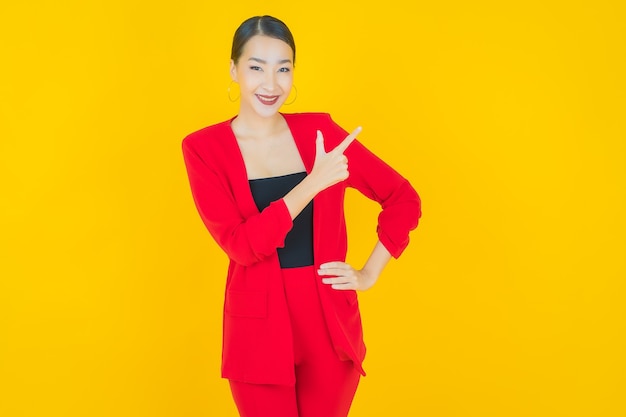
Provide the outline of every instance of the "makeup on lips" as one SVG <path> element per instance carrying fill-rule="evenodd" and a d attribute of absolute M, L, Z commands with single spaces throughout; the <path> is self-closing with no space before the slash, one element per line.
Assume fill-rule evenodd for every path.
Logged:
<path fill-rule="evenodd" d="M 272 96 L 256 94 L 256 96 L 261 103 L 270 106 L 276 103 L 279 97 L 278 95 L 270 95 Z"/>

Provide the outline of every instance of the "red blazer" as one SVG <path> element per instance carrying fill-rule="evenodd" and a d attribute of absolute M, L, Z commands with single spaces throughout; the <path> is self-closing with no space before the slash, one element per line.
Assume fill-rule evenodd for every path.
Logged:
<path fill-rule="evenodd" d="M 226 281 L 223 322 L 222 377 L 246 382 L 295 385 L 292 334 L 276 248 L 284 246 L 284 238 L 292 226 L 292 220 L 283 199 L 276 200 L 261 212 L 257 209 L 250 190 L 243 158 L 230 124 L 233 119 L 191 133 L 182 140 L 182 150 L 195 205 L 208 231 L 230 259 Z M 313 229 L 315 267 L 330 261 L 345 261 L 347 246 L 346 228 L 343 208 L 345 187 L 354 187 L 367 197 L 380 203 L 382 207 L 378 220 L 377 233 L 380 241 L 395 258 L 399 257 L 409 242 L 409 232 L 417 227 L 421 211 L 420 198 L 407 180 L 355 140 L 345 152 L 349 162 L 349 178 L 324 190 L 314 198 Z M 361 365 L 366 353 L 356 290 L 336 290 L 318 281 L 322 306 L 336 352 L 344 360 L 352 360 L 361 374 L 366 375 Z M 348 134 L 325 113 L 283 114 L 291 131 L 307 171 L 311 171 L 314 162 L 316 130 L 322 130 L 327 151 L 338 145 Z"/>

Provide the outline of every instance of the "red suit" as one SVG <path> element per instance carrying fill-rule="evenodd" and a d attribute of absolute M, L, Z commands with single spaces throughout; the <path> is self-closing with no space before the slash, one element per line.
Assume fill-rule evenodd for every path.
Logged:
<path fill-rule="evenodd" d="M 233 119 L 190 133 L 181 143 L 194 201 L 205 226 L 230 259 L 226 283 L 223 324 L 222 377 L 250 383 L 295 385 L 292 333 L 276 249 L 283 246 L 284 240 L 293 223 L 283 199 L 276 200 L 261 212 L 257 209 L 250 190 L 243 158 L 230 124 Z M 343 207 L 345 188 L 352 187 L 381 204 L 382 210 L 378 218 L 377 234 L 382 244 L 397 259 L 409 243 L 409 232 L 417 227 L 421 211 L 420 198 L 407 180 L 355 140 L 344 153 L 349 160 L 349 178 L 320 192 L 314 199 L 313 225 L 314 261 L 316 269 L 324 262 L 345 261 L 347 240 Z M 366 353 L 356 290 L 337 290 L 322 282 L 320 277 L 318 284 L 325 319 L 336 352 L 341 359 L 352 361 L 361 374 L 366 375 L 361 365 Z M 315 157 L 316 130 L 322 130 L 327 152 L 337 145 L 349 134 L 324 113 L 282 114 L 289 127 L 308 173 L 312 170 Z"/>

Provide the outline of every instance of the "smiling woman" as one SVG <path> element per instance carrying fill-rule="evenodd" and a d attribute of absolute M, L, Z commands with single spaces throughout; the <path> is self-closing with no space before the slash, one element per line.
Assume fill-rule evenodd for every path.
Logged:
<path fill-rule="evenodd" d="M 373 286 L 391 257 L 399 257 L 409 243 L 409 232 L 416 228 L 421 214 L 420 198 L 408 181 L 355 139 L 361 128 L 349 134 L 325 113 L 282 114 L 279 110 L 292 89 L 295 64 L 295 45 L 292 34 L 284 23 L 270 15 L 249 18 L 238 28 L 234 36 L 230 67 L 232 80 L 240 85 L 240 108 L 236 117 L 189 134 L 183 141 L 182 148 L 191 189 L 197 209 L 208 230 L 230 259 L 224 302 L 222 377 L 229 379 L 232 395 L 242 417 L 346 417 L 363 371 L 362 364 L 366 351 L 356 290 L 363 291 Z M 346 263 L 347 242 L 343 200 L 346 187 L 353 187 L 383 207 L 378 219 L 378 241 L 364 267 L 357 269 Z"/>
<path fill-rule="evenodd" d="M 245 113 L 254 112 L 264 116 L 271 116 L 285 102 L 293 84 L 293 72 L 294 64 L 292 59 L 293 53 L 291 47 L 283 41 L 266 35 L 256 35 L 251 37 L 242 49 L 239 56 L 235 56 L 231 61 L 230 73 L 233 81 L 239 83 L 241 94 L 241 104 L 240 111 Z"/>

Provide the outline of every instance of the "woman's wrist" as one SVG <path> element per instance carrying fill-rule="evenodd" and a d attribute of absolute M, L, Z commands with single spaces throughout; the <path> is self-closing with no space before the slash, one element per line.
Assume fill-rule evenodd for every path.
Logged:
<path fill-rule="evenodd" d="M 375 246 L 367 261 L 361 270 L 365 274 L 367 275 L 370 280 L 376 281 L 392 257 L 388 250 L 384 246 L 379 240 Z"/>
<path fill-rule="evenodd" d="M 316 184 L 315 180 L 307 176 L 297 185 L 283 198 L 293 220 L 302 211 L 317 194 L 320 191 Z"/>
<path fill-rule="evenodd" d="M 310 196 L 311 199 L 315 197 L 318 193 L 322 191 L 316 179 L 315 173 L 312 172 L 303 179 L 300 184 L 307 192 Z"/>
<path fill-rule="evenodd" d="M 380 274 L 365 267 L 359 271 L 359 276 L 360 274 L 359 280 L 361 281 L 358 289 L 362 291 L 366 290 L 372 287 L 377 281 Z"/>

